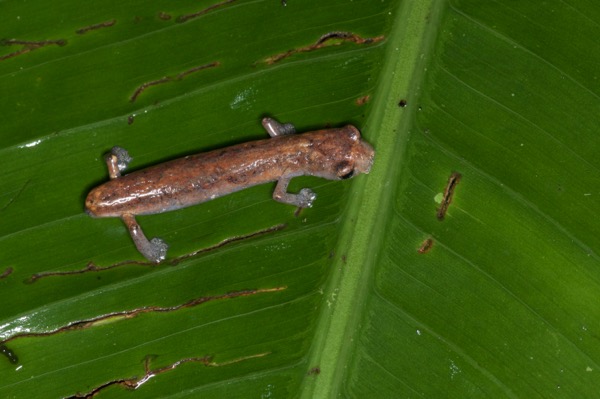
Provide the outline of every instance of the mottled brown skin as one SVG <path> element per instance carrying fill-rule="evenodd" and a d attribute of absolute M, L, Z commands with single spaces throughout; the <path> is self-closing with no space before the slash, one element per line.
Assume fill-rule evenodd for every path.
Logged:
<path fill-rule="evenodd" d="M 286 135 L 241 144 L 209 152 L 189 156 L 150 167 L 113 179 L 93 189 L 86 198 L 86 211 L 94 217 L 119 217 L 125 214 L 139 215 L 160 213 L 201 203 L 252 186 L 275 181 L 283 177 L 290 178 L 303 175 L 311 175 L 333 180 L 343 179 L 359 173 L 368 173 L 372 162 L 373 150 L 369 145 L 360 140 L 360 132 L 354 127 L 350 125 L 342 128 L 321 130 L 307 133 Z"/>
<path fill-rule="evenodd" d="M 251 186 L 277 181 L 273 196 L 274 200 L 299 207 L 310 207 L 316 196 L 310 189 L 304 188 L 298 194 L 287 193 L 287 187 L 293 176 L 310 175 L 333 180 L 346 179 L 360 173 L 368 173 L 373 162 L 374 150 L 369 144 L 361 140 L 360 133 L 354 126 L 348 125 L 342 128 L 320 130 L 296 135 L 291 124 L 282 124 L 271 118 L 264 118 L 262 124 L 272 138 L 237 145 L 209 152 L 188 156 L 121 176 L 121 172 L 131 159 L 124 149 L 115 146 L 106 159 L 111 180 L 95 188 L 88 194 L 85 205 L 87 213 L 95 217 L 120 217 L 126 225 L 137 248 L 148 259 L 156 263 L 165 259 L 168 245 L 158 237 L 148 241 L 134 215 L 154 214 L 198 204 Z"/>

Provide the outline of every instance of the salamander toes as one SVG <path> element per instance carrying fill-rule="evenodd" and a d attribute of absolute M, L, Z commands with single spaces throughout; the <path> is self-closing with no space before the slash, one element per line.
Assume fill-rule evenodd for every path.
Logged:
<path fill-rule="evenodd" d="M 157 237 L 150 239 L 150 249 L 149 253 L 145 254 L 151 261 L 158 263 L 166 258 L 167 251 L 169 246 L 165 241 Z"/>
<path fill-rule="evenodd" d="M 312 205 L 317 196 L 313 191 L 307 188 L 302 188 L 298 194 L 299 204 L 300 207 L 304 208 L 308 207 L 312 207 Z"/>

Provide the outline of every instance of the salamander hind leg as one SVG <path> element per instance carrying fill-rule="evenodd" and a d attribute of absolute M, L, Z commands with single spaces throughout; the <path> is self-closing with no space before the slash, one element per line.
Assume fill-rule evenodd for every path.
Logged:
<path fill-rule="evenodd" d="M 294 125 L 290 123 L 283 124 L 272 118 L 266 117 L 262 119 L 262 124 L 264 128 L 271 137 L 275 137 L 284 135 L 293 134 L 296 132 Z"/>
<path fill-rule="evenodd" d="M 158 263 L 166 258 L 168 246 L 162 239 L 156 237 L 151 240 L 147 239 L 138 223 L 133 215 L 129 214 L 122 215 L 122 219 L 126 225 L 135 244 L 139 252 L 147 259 L 153 262 Z"/>
<path fill-rule="evenodd" d="M 288 185 L 291 179 L 289 178 L 280 178 L 273 193 L 273 197 L 276 201 L 288 204 L 297 206 L 303 208 L 312 207 L 313 202 L 316 198 L 316 194 L 311 190 L 307 188 L 302 188 L 298 194 L 287 193 L 287 189 Z"/>
<path fill-rule="evenodd" d="M 125 170 L 128 165 L 132 160 L 127 151 L 121 147 L 115 146 L 111 150 L 105 157 L 109 173 L 110 178 L 113 179 L 117 178 L 121 176 L 121 171 Z"/>

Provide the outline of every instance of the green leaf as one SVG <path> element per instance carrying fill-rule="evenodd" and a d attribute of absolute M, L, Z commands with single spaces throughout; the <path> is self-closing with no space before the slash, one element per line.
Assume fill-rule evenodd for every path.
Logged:
<path fill-rule="evenodd" d="M 0 300 L 0 397 L 67 397 L 75 395 L 158 397 L 595 397 L 600 388 L 599 232 L 600 184 L 597 130 L 600 108 L 597 42 L 600 7 L 593 2 L 425 1 L 281 1 L 118 2 L 109 0 L 80 7 L 79 3 L 1 2 L 0 101 L 3 116 L 0 128 Z M 86 192 L 109 178 L 102 157 L 115 144 L 130 150 L 133 170 L 190 154 L 266 137 L 259 120 L 266 115 L 294 123 L 300 132 L 352 122 L 377 151 L 372 173 L 339 183 L 315 178 L 294 178 L 289 191 L 310 187 L 319 195 L 313 207 L 300 212 L 270 199 L 274 184 L 261 185 L 182 210 L 138 218 L 147 236 L 162 236 L 170 246 L 168 260 L 159 266 L 144 263 L 119 219 L 94 219 L 82 212 Z M 442 221 L 437 218 L 444 196 L 449 204 Z M 458 172 L 450 202 L 447 183 Z"/>

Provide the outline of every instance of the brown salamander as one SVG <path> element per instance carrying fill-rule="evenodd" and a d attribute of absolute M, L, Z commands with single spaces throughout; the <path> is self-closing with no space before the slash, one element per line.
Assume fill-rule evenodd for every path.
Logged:
<path fill-rule="evenodd" d="M 159 213 L 194 205 L 259 184 L 278 181 L 272 196 L 277 201 L 299 207 L 310 207 L 317 196 L 311 189 L 304 188 L 297 194 L 287 193 L 287 187 L 293 177 L 311 175 L 333 180 L 347 179 L 361 173 L 369 173 L 374 157 L 374 149 L 362 140 L 358 129 L 351 125 L 340 128 L 324 129 L 295 135 L 294 125 L 280 123 L 270 118 L 264 118 L 262 124 L 272 138 L 239 144 L 170 161 L 124 175 L 120 174 L 131 160 L 126 150 L 115 146 L 105 158 L 111 180 L 91 190 L 85 201 L 86 212 L 93 217 L 120 217 L 126 225 L 137 248 L 144 257 L 153 262 L 159 262 L 166 258 L 167 244 L 159 238 L 147 239 L 133 216 Z"/>

